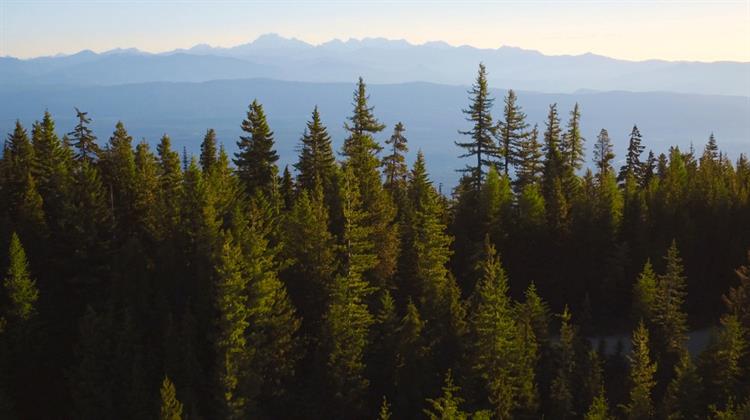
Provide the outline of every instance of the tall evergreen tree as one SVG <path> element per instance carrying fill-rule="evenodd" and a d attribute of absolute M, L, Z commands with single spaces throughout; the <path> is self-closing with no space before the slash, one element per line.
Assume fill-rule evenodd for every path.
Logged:
<path fill-rule="evenodd" d="M 526 120 L 526 115 L 517 103 L 517 98 L 515 93 L 511 88 L 508 92 L 504 100 L 505 104 L 503 114 L 503 119 L 498 122 L 496 130 L 498 136 L 499 144 L 498 154 L 501 160 L 501 167 L 505 176 L 509 176 L 510 167 L 518 165 L 520 154 L 524 142 L 529 135 L 526 131 L 528 127 Z"/>
<path fill-rule="evenodd" d="M 217 161 L 217 143 L 215 129 L 207 129 L 200 147 L 201 151 L 199 160 L 201 167 L 204 172 L 209 172 Z"/>
<path fill-rule="evenodd" d="M 35 282 L 31 277 L 29 270 L 25 252 L 17 235 L 14 232 L 11 237 L 9 249 L 9 262 L 6 276 L 3 283 L 7 297 L 7 306 L 3 312 L 7 321 L 12 324 L 26 322 L 36 314 L 36 305 L 39 295 Z"/>
<path fill-rule="evenodd" d="M 469 92 L 471 102 L 469 108 L 463 110 L 467 120 L 473 124 L 472 128 L 467 131 L 459 131 L 459 134 L 469 136 L 470 140 L 466 142 L 456 142 L 455 144 L 466 151 L 460 158 L 476 158 L 476 164 L 467 164 L 465 168 L 460 171 L 468 174 L 472 178 L 475 191 L 479 189 L 485 173 L 484 168 L 495 164 L 494 159 L 498 154 L 498 149 L 493 139 L 496 130 L 492 120 L 491 110 L 494 100 L 490 95 L 488 85 L 485 65 L 480 63 L 476 80 Z"/>
<path fill-rule="evenodd" d="M 632 353 L 629 357 L 630 363 L 630 377 L 631 385 L 629 402 L 626 408 L 627 415 L 629 419 L 650 419 L 654 415 L 654 411 L 651 393 L 655 383 L 654 376 L 657 366 L 651 360 L 649 353 L 649 334 L 642 321 L 633 333 L 632 344 L 633 348 Z"/>
<path fill-rule="evenodd" d="M 575 328 L 571 323 L 571 315 L 566 305 L 561 315 L 560 340 L 558 347 L 558 364 L 557 371 L 551 384 L 550 393 L 550 397 L 553 410 L 560 418 L 568 418 L 574 415 L 573 410 L 574 389 L 573 388 L 573 375 L 576 369 L 575 362 Z"/>
<path fill-rule="evenodd" d="M 169 232 L 176 228 L 179 222 L 180 214 L 179 203 L 182 187 L 182 171 L 180 167 L 180 161 L 178 153 L 172 149 L 170 139 L 166 134 L 161 138 L 157 147 L 159 170 L 159 176 L 160 192 L 159 197 L 160 219 L 160 223 L 167 232 Z"/>
<path fill-rule="evenodd" d="M 118 232 L 124 235 L 131 229 L 134 224 L 133 198 L 135 186 L 135 159 L 132 146 L 133 139 L 128 133 L 123 123 L 119 120 L 105 149 L 102 153 L 100 165 L 102 168 L 103 182 L 106 186 L 109 199 L 109 204 L 113 212 L 114 220 L 117 225 Z"/>
<path fill-rule="evenodd" d="M 570 119 L 567 126 L 567 130 L 562 137 L 560 145 L 560 149 L 564 162 L 565 167 L 570 171 L 574 173 L 582 167 L 584 160 L 584 143 L 585 139 L 581 136 L 580 119 L 581 115 L 578 103 L 576 103 L 573 109 L 570 113 Z"/>
<path fill-rule="evenodd" d="M 565 230 L 567 225 L 568 213 L 568 205 L 565 194 L 563 181 L 565 164 L 561 148 L 561 129 L 556 104 L 552 104 L 549 109 L 544 136 L 544 146 L 545 156 L 542 181 L 543 193 L 547 207 L 547 216 L 549 225 L 553 230 L 558 231 Z"/>
<path fill-rule="evenodd" d="M 317 106 L 313 109 L 311 120 L 307 122 L 306 129 L 300 141 L 299 154 L 299 160 L 294 166 L 298 173 L 297 183 L 299 188 L 311 191 L 315 189 L 318 183 L 324 188 L 324 192 L 330 192 L 332 179 L 336 171 L 336 165 L 331 142 L 331 138 L 321 120 L 320 114 Z"/>
<path fill-rule="evenodd" d="M 538 126 L 535 124 L 531 131 L 519 142 L 516 165 L 516 179 L 514 185 L 517 192 L 523 191 L 528 185 L 535 184 L 539 182 L 544 169 L 542 145 L 538 142 Z"/>
<path fill-rule="evenodd" d="M 160 420 L 182 420 L 183 404 L 177 399 L 176 392 L 174 385 L 167 376 L 165 376 L 160 389 L 161 402 L 160 415 Z"/>
<path fill-rule="evenodd" d="M 442 388 L 442 395 L 436 399 L 428 399 L 425 401 L 429 404 L 429 408 L 424 410 L 424 412 L 430 420 L 446 420 L 450 419 L 461 420 L 467 420 L 468 414 L 462 411 L 460 407 L 464 400 L 457 395 L 460 391 L 460 388 L 454 384 L 450 369 L 446 374 L 444 384 Z"/>
<path fill-rule="evenodd" d="M 390 154 L 384 157 L 383 161 L 385 176 L 385 187 L 393 193 L 399 186 L 404 187 L 408 170 L 405 160 L 404 153 L 408 151 L 407 140 L 404 136 L 405 128 L 402 122 L 397 123 L 391 136 L 385 143 L 390 146 Z"/>
<path fill-rule="evenodd" d="M 231 235 L 227 234 L 223 242 L 219 263 L 217 267 L 216 302 L 216 309 L 219 315 L 217 322 L 218 333 L 216 338 L 217 372 L 218 388 L 217 396 L 220 407 L 220 416 L 229 419 L 245 418 L 247 401 L 242 390 L 242 386 L 247 374 L 246 369 L 247 363 L 252 354 L 252 349 L 247 341 L 246 331 L 249 326 L 249 313 L 247 291 L 248 281 L 244 273 L 243 260 L 240 246 L 235 243 Z"/>
<path fill-rule="evenodd" d="M 89 117 L 87 112 L 83 112 L 76 108 L 75 109 L 78 122 L 74 129 L 68 134 L 72 141 L 72 145 L 77 151 L 74 157 L 79 161 L 85 161 L 89 162 L 97 160 L 101 151 L 96 142 L 96 137 L 88 125 L 91 123 L 91 118 Z"/>
<path fill-rule="evenodd" d="M 640 132 L 635 124 L 630 135 L 626 158 L 626 163 L 620 169 L 618 177 L 618 181 L 622 183 L 630 176 L 633 176 L 638 182 L 642 177 L 642 165 L 640 157 L 645 147 L 641 145 L 642 139 Z"/>
<path fill-rule="evenodd" d="M 246 116 L 241 125 L 242 131 L 247 135 L 241 136 L 237 144 L 239 150 L 235 155 L 234 162 L 237 168 L 238 175 L 245 189 L 251 196 L 257 189 L 267 194 L 271 194 L 275 187 L 278 170 L 276 163 L 278 156 L 274 148 L 274 139 L 273 134 L 268 125 L 263 107 L 256 99 L 250 105 Z"/>

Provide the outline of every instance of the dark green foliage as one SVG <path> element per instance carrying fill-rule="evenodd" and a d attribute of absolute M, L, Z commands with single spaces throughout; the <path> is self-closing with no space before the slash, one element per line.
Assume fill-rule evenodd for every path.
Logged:
<path fill-rule="evenodd" d="M 461 171 L 467 174 L 473 181 L 474 188 L 478 190 L 485 173 L 484 168 L 495 165 L 493 160 L 498 154 L 498 148 L 493 139 L 496 129 L 493 123 L 491 112 L 494 100 L 490 95 L 488 86 L 486 69 L 484 65 L 480 64 L 476 80 L 469 92 L 471 102 L 469 108 L 463 110 L 467 121 L 472 122 L 472 129 L 458 132 L 463 135 L 469 136 L 471 140 L 464 142 L 456 142 L 456 145 L 464 149 L 465 153 L 459 157 L 464 158 L 476 159 L 476 163 L 467 164 Z"/>
<path fill-rule="evenodd" d="M 83 112 L 75 108 L 78 123 L 70 133 L 68 133 L 72 141 L 72 145 L 76 150 L 75 158 L 79 161 L 93 162 L 97 160 L 101 151 L 96 142 L 96 138 L 89 126 L 91 120 L 87 112 Z"/>
<path fill-rule="evenodd" d="M 385 127 L 376 118 L 362 79 L 357 85 L 340 163 L 336 161 L 330 137 L 316 108 L 301 140 L 295 175 L 288 168 L 278 175 L 274 139 L 259 103 L 250 105 L 235 166 L 212 130 L 206 131 L 198 157 L 184 146 L 181 159 L 165 134 L 152 152 L 146 139 L 135 144 L 122 123 L 117 123 L 106 147 L 99 151 L 85 112 L 69 137 L 59 138 L 49 112 L 27 132 L 19 121 L 4 141 L 0 172 L 0 252 L 11 257 L 0 263 L 0 418 L 263 418 L 588 418 L 745 418 L 750 382 L 750 268 L 742 266 L 750 225 L 750 163 L 743 153 L 732 163 L 712 135 L 700 153 L 673 148 L 642 161 L 641 135 L 634 129 L 619 186 L 609 134 L 602 129 L 594 146 L 591 170 L 582 166 L 581 112 L 574 106 L 566 129 L 561 128 L 557 106 L 550 106 L 541 146 L 536 125 L 530 132 L 514 93 L 509 91 L 500 123 L 493 123 L 486 74 L 481 66 L 467 113 L 471 125 L 465 146 L 473 162 L 449 198 L 432 185 L 423 153 L 417 152 L 410 172 L 403 124 L 397 124 L 383 154 L 376 137 Z M 637 323 L 629 364 L 618 334 L 632 328 Z M 701 349 L 703 329 L 718 322 L 706 349 Z"/>
<path fill-rule="evenodd" d="M 276 164 L 278 156 L 274 148 L 274 142 L 273 133 L 268 125 L 263 106 L 255 99 L 250 105 L 246 117 L 242 122 L 241 128 L 246 135 L 241 136 L 237 144 L 239 150 L 235 155 L 234 163 L 237 167 L 238 176 L 248 194 L 253 195 L 257 189 L 269 195 L 275 188 L 278 171 Z"/>

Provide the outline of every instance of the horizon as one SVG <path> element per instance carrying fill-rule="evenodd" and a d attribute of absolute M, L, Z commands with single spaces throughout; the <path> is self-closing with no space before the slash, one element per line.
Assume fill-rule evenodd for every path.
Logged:
<path fill-rule="evenodd" d="M 700 62 L 750 62 L 750 2 L 740 0 L 713 2 L 679 1 L 535 1 L 523 3 L 511 1 L 476 1 L 461 3 L 459 8 L 454 2 L 416 0 L 400 3 L 389 1 L 284 1 L 275 3 L 264 1 L 228 1 L 211 2 L 186 0 L 143 2 L 108 1 L 96 3 L 88 1 L 63 1 L 59 2 L 0 0 L 0 56 L 24 59 L 74 53 L 86 50 L 104 52 L 119 48 L 132 48 L 156 54 L 203 44 L 224 48 L 243 44 L 264 34 L 273 33 L 317 46 L 331 40 L 378 38 L 406 41 L 416 46 L 429 42 L 444 42 L 452 46 L 469 46 L 482 49 L 510 46 L 553 56 L 593 54 L 628 61 L 658 60 Z M 722 21 L 720 27 L 707 23 Z"/>
<path fill-rule="evenodd" d="M 228 50 L 239 47 L 252 44 L 264 38 L 278 38 L 286 41 L 301 42 L 313 48 L 319 48 L 331 43 L 338 42 L 345 44 L 351 42 L 381 41 L 392 43 L 405 43 L 413 47 L 422 47 L 431 44 L 441 44 L 449 48 L 470 48 L 478 50 L 493 51 L 504 49 L 512 49 L 535 53 L 550 57 L 576 57 L 592 55 L 620 61 L 635 62 L 662 61 L 669 62 L 704 63 L 708 64 L 725 62 L 742 63 L 750 63 L 750 59 L 746 61 L 730 60 L 723 60 L 705 61 L 701 60 L 650 58 L 638 59 L 625 59 L 597 53 L 589 51 L 575 54 L 565 53 L 556 54 L 548 53 L 535 49 L 526 48 L 522 46 L 501 44 L 495 47 L 483 47 L 467 44 L 453 44 L 447 41 L 435 39 L 422 42 L 413 42 L 404 38 L 389 38 L 385 36 L 373 36 L 341 38 L 333 38 L 318 42 L 312 42 L 276 32 L 265 32 L 250 40 L 230 45 L 218 45 L 201 42 L 185 48 L 176 48 L 156 51 L 143 49 L 138 47 L 122 45 L 104 49 L 94 49 L 86 48 L 71 52 L 61 52 L 45 55 L 21 57 L 0 54 L 0 58 L 12 58 L 22 60 L 30 60 L 46 58 L 68 57 L 87 52 L 91 52 L 99 55 L 113 53 L 122 53 L 133 52 L 151 55 L 158 55 L 188 53 L 195 48 L 204 46 L 213 49 Z"/>

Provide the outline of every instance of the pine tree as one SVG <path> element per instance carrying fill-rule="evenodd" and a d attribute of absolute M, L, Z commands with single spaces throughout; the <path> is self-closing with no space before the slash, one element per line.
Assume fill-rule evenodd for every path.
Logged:
<path fill-rule="evenodd" d="M 725 315 L 721 320 L 721 326 L 718 332 L 714 334 L 706 351 L 700 356 L 700 369 L 705 382 L 705 391 L 706 399 L 719 407 L 724 407 L 734 398 L 741 397 L 741 380 L 747 372 L 748 367 L 743 365 L 743 358 L 750 346 L 745 337 L 742 326 L 734 315 Z"/>
<path fill-rule="evenodd" d="M 22 246 L 17 234 L 13 233 L 11 237 L 9 248 L 9 261 L 7 273 L 3 283 L 8 299 L 8 307 L 3 310 L 6 320 L 12 324 L 28 322 L 36 313 L 36 303 L 39 297 L 39 293 L 34 280 L 30 276 L 26 254 Z"/>
<path fill-rule="evenodd" d="M 395 127 L 392 135 L 385 143 L 390 146 L 390 154 L 383 158 L 383 163 L 385 175 L 385 188 L 393 194 L 399 187 L 404 188 L 408 171 L 405 161 L 404 153 L 408 151 L 407 140 L 404 136 L 405 128 L 400 121 Z"/>
<path fill-rule="evenodd" d="M 508 92 L 504 100 L 505 105 L 502 120 L 498 122 L 496 130 L 498 135 L 499 145 L 498 154 L 501 160 L 501 167 L 505 176 L 509 176 L 509 171 L 511 166 L 517 166 L 520 161 L 519 156 L 524 143 L 529 135 L 526 131 L 528 125 L 526 122 L 526 115 L 522 110 L 520 106 L 516 103 L 517 99 L 515 92 L 511 89 Z"/>
<path fill-rule="evenodd" d="M 687 338 L 687 317 L 684 309 L 686 294 L 686 281 L 681 259 L 674 239 L 665 257 L 666 265 L 666 273 L 658 278 L 657 294 L 653 310 L 654 322 L 658 329 L 659 344 L 658 351 L 679 356 L 685 349 L 685 342 Z"/>
<path fill-rule="evenodd" d="M 321 120 L 320 114 L 317 106 L 313 109 L 311 120 L 307 122 L 306 129 L 301 139 L 301 144 L 299 150 L 299 160 L 294 166 L 298 173 L 297 182 L 299 189 L 314 190 L 319 183 L 326 193 L 330 191 L 336 169 L 336 165 L 331 143 L 331 138 Z"/>
<path fill-rule="evenodd" d="M 534 397 L 527 394 L 535 393 L 534 378 L 534 358 L 526 358 L 523 351 L 524 339 L 514 319 L 514 313 L 508 293 L 507 279 L 493 246 L 487 243 L 486 258 L 482 265 L 483 276 L 479 282 L 472 300 L 474 308 L 472 315 L 472 331 L 476 338 L 474 351 L 473 366 L 484 382 L 496 416 L 500 418 L 509 418 L 518 408 L 529 408 L 520 406 L 524 403 L 534 402 Z"/>
<path fill-rule="evenodd" d="M 127 132 L 122 122 L 118 121 L 114 131 L 105 149 L 101 154 L 101 160 L 100 164 L 102 168 L 103 182 L 108 190 L 109 204 L 113 211 L 113 215 L 119 232 L 124 235 L 134 226 L 134 215 L 133 204 L 135 184 L 135 159 L 132 147 L 132 138 Z"/>
<path fill-rule="evenodd" d="M 238 175 L 248 194 L 252 196 L 257 189 L 267 194 L 271 194 L 274 189 L 278 169 L 276 163 L 278 156 L 274 148 L 274 139 L 273 134 L 268 125 L 263 107 L 258 101 L 254 100 L 249 107 L 246 118 L 242 122 L 241 128 L 247 135 L 241 136 L 237 144 L 239 150 L 235 155 L 234 162 L 237 168 Z"/>
<path fill-rule="evenodd" d="M 244 273 L 243 260 L 240 246 L 234 243 L 231 234 L 226 234 L 222 248 L 219 263 L 217 267 L 216 302 L 216 309 L 219 315 L 217 322 L 218 333 L 216 338 L 217 376 L 219 386 L 217 395 L 221 408 L 221 417 L 231 419 L 245 418 L 247 401 L 242 391 L 241 385 L 245 379 L 247 362 L 252 355 L 252 347 L 247 343 L 246 331 L 250 324 L 247 292 L 248 280 Z"/>
<path fill-rule="evenodd" d="M 161 397 L 160 420 L 181 420 L 182 418 L 183 404 L 177 399 L 176 392 L 174 385 L 167 376 L 165 376 L 161 386 L 160 393 Z"/>
<path fill-rule="evenodd" d="M 32 168 L 33 175 L 36 182 L 39 193 L 43 200 L 45 214 L 47 218 L 47 223 L 52 230 L 56 230 L 65 210 L 70 186 L 71 158 L 71 153 L 68 147 L 60 140 L 55 132 L 55 124 L 50 113 L 45 111 L 42 121 L 37 125 L 33 133 L 34 162 Z"/>
<path fill-rule="evenodd" d="M 205 172 L 210 172 L 217 160 L 217 147 L 216 134 L 214 129 L 208 129 L 200 146 L 201 152 L 199 161 L 202 169 Z"/>
<path fill-rule="evenodd" d="M 561 418 L 568 418 L 574 415 L 573 411 L 573 374 L 575 371 L 575 350 L 574 345 L 576 333 L 575 328 L 571 323 L 571 315 L 566 305 L 561 316 L 560 341 L 558 347 L 558 352 L 559 358 L 557 371 L 551 385 L 550 392 L 551 403 L 555 413 Z"/>
<path fill-rule="evenodd" d="M 601 129 L 594 148 L 594 160 L 597 170 L 600 185 L 602 184 L 605 176 L 613 171 L 611 164 L 611 162 L 615 157 L 612 144 L 606 129 Z"/>
<path fill-rule="evenodd" d="M 76 160 L 90 162 L 97 160 L 101 151 L 96 142 L 96 138 L 89 126 L 87 125 L 91 123 L 91 118 L 89 117 L 87 112 L 83 112 L 76 108 L 75 107 L 78 123 L 68 135 L 70 136 L 73 142 L 72 145 L 77 151 L 75 155 Z"/>
<path fill-rule="evenodd" d="M 567 228 L 568 210 L 568 205 L 565 194 L 563 181 L 565 164 L 560 145 L 561 139 L 561 132 L 556 104 L 552 104 L 549 109 L 544 136 L 544 146 L 545 156 L 542 180 L 542 189 L 547 209 L 547 217 L 549 225 L 554 231 L 563 231 Z"/>
<path fill-rule="evenodd" d="M 613 418 L 609 413 L 608 403 L 604 395 L 603 388 L 600 393 L 594 400 L 585 414 L 584 420 L 609 420 Z"/>
<path fill-rule="evenodd" d="M 628 149 L 626 157 L 626 164 L 621 167 L 618 177 L 618 181 L 622 183 L 630 176 L 633 176 L 639 182 L 642 178 L 642 173 L 643 169 L 640 157 L 645 147 L 641 145 L 642 137 L 636 125 L 634 125 L 630 135 Z"/>
<path fill-rule="evenodd" d="M 182 191 L 182 171 L 180 167 L 180 161 L 178 153 L 171 148 L 171 140 L 167 135 L 163 135 L 157 147 L 159 168 L 160 199 L 159 206 L 160 223 L 165 232 L 170 232 L 177 227 L 180 219 L 179 201 Z"/>
<path fill-rule="evenodd" d="M 538 126 L 535 124 L 531 131 L 520 141 L 518 149 L 516 167 L 516 179 L 514 185 L 517 192 L 523 191 L 527 186 L 538 183 L 541 179 L 544 167 L 542 159 L 543 155 L 542 146 L 538 140 Z"/>
<path fill-rule="evenodd" d="M 634 320 L 644 320 L 650 325 L 654 320 L 654 312 L 658 297 L 657 278 L 653 270 L 650 260 L 647 260 L 642 271 L 639 275 L 633 290 L 633 305 L 632 312 Z"/>
<path fill-rule="evenodd" d="M 697 370 L 689 354 L 686 353 L 681 356 L 679 363 L 675 366 L 675 378 L 669 383 L 664 400 L 664 414 L 667 418 L 674 419 L 695 419 L 704 418 L 704 407 L 702 407 L 702 398 L 704 394 L 702 379 Z"/>
<path fill-rule="evenodd" d="M 497 157 L 498 153 L 497 147 L 493 139 L 496 130 L 492 120 L 491 111 L 494 99 L 490 97 L 487 80 L 487 75 L 485 65 L 480 63 L 476 80 L 469 92 L 471 104 L 468 109 L 464 109 L 463 113 L 467 115 L 466 120 L 473 124 L 472 129 L 468 131 L 459 131 L 459 134 L 469 136 L 471 141 L 454 143 L 467 151 L 459 158 L 476 158 L 476 166 L 469 164 L 460 171 L 468 174 L 472 178 L 475 191 L 479 189 L 485 173 L 483 168 L 495 165 L 493 158 Z"/>
<path fill-rule="evenodd" d="M 426 400 L 430 408 L 423 410 L 430 420 L 467 420 L 468 414 L 462 411 L 460 407 L 464 400 L 457 395 L 460 391 L 460 388 L 454 384 L 450 369 L 446 374 L 444 384 L 442 388 L 442 394 L 439 398 Z"/>
<path fill-rule="evenodd" d="M 632 353 L 629 357 L 630 363 L 630 377 L 631 385 L 629 402 L 625 409 L 629 419 L 650 419 L 654 414 L 651 392 L 655 384 L 654 375 L 656 371 L 656 365 L 652 363 L 649 354 L 649 334 L 642 321 L 633 333 L 632 344 L 633 348 Z"/>
<path fill-rule="evenodd" d="M 385 127 L 373 116 L 373 108 L 368 105 L 368 97 L 365 84 L 360 77 L 354 96 L 354 112 L 344 127 L 350 134 L 344 142 L 343 154 L 346 158 L 344 165 L 346 170 L 351 170 L 353 178 L 357 184 L 358 191 L 364 212 L 365 221 L 372 229 L 372 240 L 377 263 L 366 274 L 367 279 L 374 286 L 380 288 L 387 287 L 396 268 L 398 249 L 398 240 L 396 226 L 393 222 L 396 211 L 392 198 L 384 189 L 381 180 L 380 168 L 381 162 L 377 155 L 382 148 L 371 135 L 381 131 Z"/>
<path fill-rule="evenodd" d="M 334 236 L 328 231 L 329 218 L 323 195 L 322 188 L 319 186 L 312 191 L 303 190 L 288 215 L 284 227 L 284 255 L 292 262 L 282 273 L 292 300 L 300 312 L 306 331 L 316 335 L 319 330 L 319 324 L 328 302 L 328 292 L 332 286 L 334 276 L 337 270 L 336 247 Z"/>
<path fill-rule="evenodd" d="M 570 119 L 567 126 L 567 130 L 563 136 L 560 146 L 560 152 L 563 158 L 564 164 L 568 171 L 574 173 L 582 167 L 584 160 L 584 146 L 583 144 L 585 140 L 582 136 L 580 126 L 580 119 L 581 115 L 578 103 L 576 103 L 570 114 Z"/>
<path fill-rule="evenodd" d="M 159 226 L 159 180 L 158 176 L 159 170 L 157 159 L 150 150 L 147 142 L 143 141 L 136 146 L 135 157 L 134 156 L 135 168 L 134 184 L 136 187 L 134 191 L 133 204 L 135 229 L 141 232 L 143 238 L 148 238 L 151 240 L 158 238 Z"/>
<path fill-rule="evenodd" d="M 362 358 L 368 342 L 368 332 L 374 321 L 365 301 L 374 289 L 363 279 L 363 274 L 377 263 L 377 256 L 373 253 L 374 245 L 369 239 L 373 228 L 365 224 L 364 214 L 353 172 L 350 167 L 345 170 L 342 186 L 341 196 L 343 200 L 344 225 L 344 249 L 342 274 L 336 277 L 331 288 L 329 306 L 324 319 L 324 347 L 327 352 L 327 374 L 333 400 L 331 408 L 335 413 L 353 415 L 360 412 L 364 407 L 363 400 L 370 381 L 363 375 L 365 366 Z"/>

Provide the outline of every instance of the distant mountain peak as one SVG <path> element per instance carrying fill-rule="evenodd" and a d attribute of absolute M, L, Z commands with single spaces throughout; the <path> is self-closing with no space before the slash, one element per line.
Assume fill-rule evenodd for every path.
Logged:
<path fill-rule="evenodd" d="M 250 43 L 245 45 L 256 47 L 265 48 L 302 47 L 304 48 L 312 46 L 305 42 L 293 37 L 290 38 L 284 37 L 276 33 L 267 33 L 259 36 L 256 39 Z"/>

